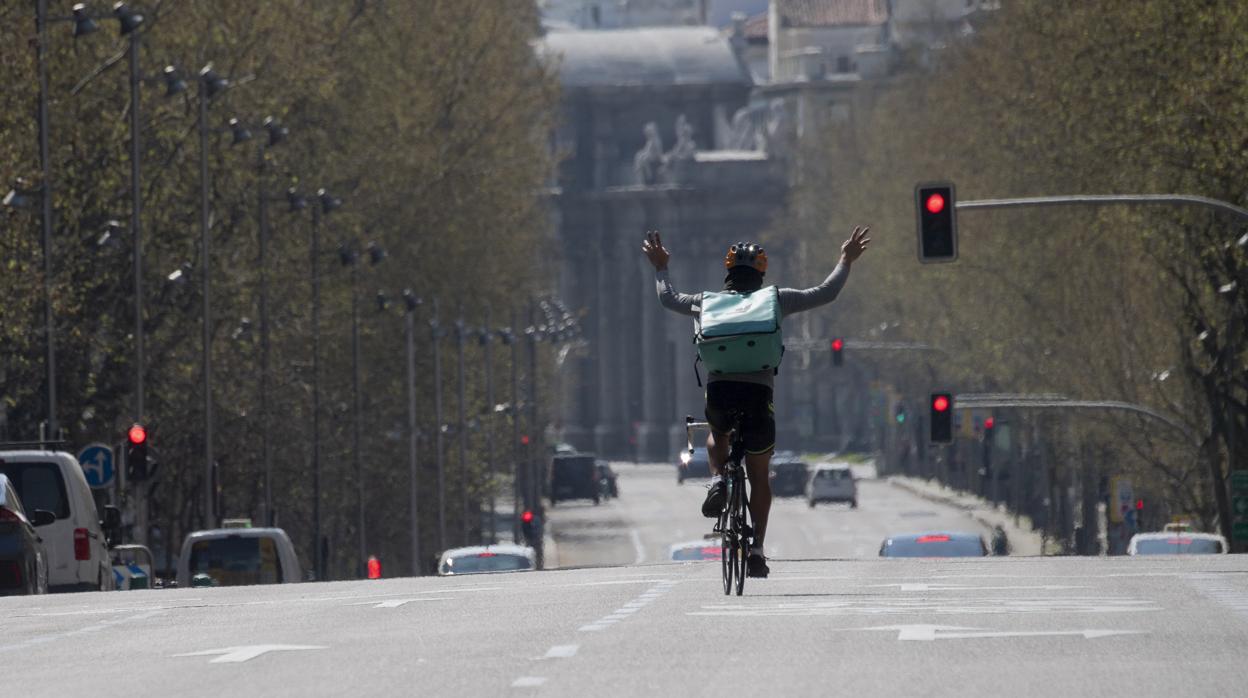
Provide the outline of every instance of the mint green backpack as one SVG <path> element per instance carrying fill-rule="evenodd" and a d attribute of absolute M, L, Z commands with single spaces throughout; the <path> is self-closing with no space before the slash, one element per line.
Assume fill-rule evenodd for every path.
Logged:
<path fill-rule="evenodd" d="M 699 360 L 713 373 L 722 374 L 751 373 L 766 370 L 778 370 L 784 350 L 781 332 L 781 318 L 778 288 L 769 286 L 750 293 L 724 292 L 704 292 L 695 336 Z"/>

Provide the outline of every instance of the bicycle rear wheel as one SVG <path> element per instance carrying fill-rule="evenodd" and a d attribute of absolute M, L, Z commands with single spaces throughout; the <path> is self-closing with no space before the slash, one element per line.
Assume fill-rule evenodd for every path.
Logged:
<path fill-rule="evenodd" d="M 724 595 L 730 595 L 733 587 L 734 575 L 737 568 L 734 559 L 736 547 L 732 525 L 732 521 L 729 507 L 725 507 L 720 513 L 719 526 L 721 533 L 721 568 L 723 581 Z M 731 485 L 729 485 L 730 491 L 731 495 Z"/>
<path fill-rule="evenodd" d="M 734 550 L 733 557 L 734 561 L 735 591 L 738 596 L 742 596 L 747 569 L 748 543 L 745 533 L 746 522 L 744 478 L 739 470 L 735 476 L 735 487 L 732 488 L 730 508 L 732 512 Z"/>

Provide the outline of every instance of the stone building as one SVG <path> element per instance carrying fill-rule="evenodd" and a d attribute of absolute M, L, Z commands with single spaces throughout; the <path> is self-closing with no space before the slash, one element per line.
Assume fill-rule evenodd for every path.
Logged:
<path fill-rule="evenodd" d="M 786 183 L 782 161 L 759 149 L 728 149 L 736 140 L 766 146 L 766 124 L 738 117 L 747 103 L 754 83 L 725 36 L 708 27 L 660 27 L 597 31 L 551 31 L 539 42 L 538 53 L 558 63 L 564 94 L 555 143 L 563 156 L 557 186 L 551 192 L 561 259 L 560 295 L 585 326 L 587 345 L 564 364 L 561 436 L 576 447 L 611 456 L 669 460 L 684 437 L 683 416 L 701 412 L 702 397 L 693 375 L 692 321 L 664 311 L 655 300 L 653 272 L 639 250 L 644 230 L 659 229 L 674 257 L 672 275 L 681 288 L 692 291 L 722 286 L 722 252 L 733 241 L 757 238 L 785 199 Z"/>

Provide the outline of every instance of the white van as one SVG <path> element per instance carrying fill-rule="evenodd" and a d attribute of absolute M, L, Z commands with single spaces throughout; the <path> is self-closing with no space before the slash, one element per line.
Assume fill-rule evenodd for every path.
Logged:
<path fill-rule="evenodd" d="M 301 582 L 303 576 L 295 550 L 287 534 L 281 528 L 223 528 L 197 531 L 188 535 L 183 544 L 177 567 L 177 583 L 179 588 L 191 586 L 237 586 Z"/>
<path fill-rule="evenodd" d="M 55 514 L 57 520 L 39 529 L 48 555 L 48 585 L 51 592 L 103 590 L 114 590 L 115 581 L 103 525 L 81 466 L 74 456 L 66 452 L 42 450 L 0 451 L 0 472 L 7 476 L 16 488 L 19 497 L 29 511 L 46 510 Z M 108 506 L 111 524 L 119 523 L 119 511 Z"/>

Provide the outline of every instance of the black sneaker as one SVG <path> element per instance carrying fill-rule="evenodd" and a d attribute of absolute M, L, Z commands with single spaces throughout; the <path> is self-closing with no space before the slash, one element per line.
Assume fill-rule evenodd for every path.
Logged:
<path fill-rule="evenodd" d="M 709 488 L 701 510 L 704 517 L 711 518 L 718 518 L 724 506 L 726 498 L 726 483 L 721 479 L 712 484 Z"/>
<path fill-rule="evenodd" d="M 760 553 L 751 553 L 747 559 L 747 577 L 756 578 L 767 578 L 769 573 L 769 568 L 766 563 L 766 559 L 764 555 Z"/>

